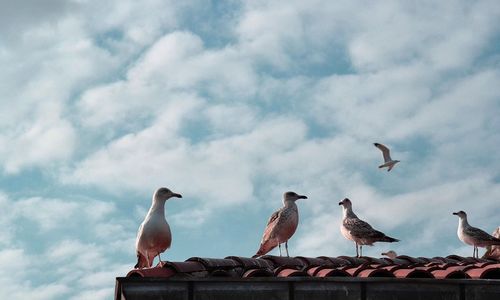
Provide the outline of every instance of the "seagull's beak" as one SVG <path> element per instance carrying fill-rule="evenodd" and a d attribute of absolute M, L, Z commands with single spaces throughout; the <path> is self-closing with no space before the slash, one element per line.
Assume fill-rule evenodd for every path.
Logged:
<path fill-rule="evenodd" d="M 300 195 L 299 194 L 298 199 L 308 199 L 308 197 L 304 195 Z"/>
<path fill-rule="evenodd" d="M 173 192 L 172 197 L 182 198 L 182 195 L 180 194 L 174 193 Z"/>
<path fill-rule="evenodd" d="M 341 205 L 344 203 L 342 202 L 337 203 L 340 205 Z"/>
<path fill-rule="evenodd" d="M 458 215 L 458 212 L 454 212 L 451 214 L 455 215 Z"/>

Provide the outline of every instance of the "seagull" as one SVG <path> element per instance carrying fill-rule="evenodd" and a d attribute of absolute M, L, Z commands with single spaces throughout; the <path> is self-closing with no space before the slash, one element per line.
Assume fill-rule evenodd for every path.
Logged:
<path fill-rule="evenodd" d="M 498 246 L 490 246 L 486 247 L 487 251 L 486 252 L 483 256 L 482 258 L 495 258 L 500 259 L 500 245 L 496 245 Z M 493 233 L 492 234 L 493 237 L 500 238 L 500 227 L 497 227 Z"/>
<path fill-rule="evenodd" d="M 391 259 L 395 259 L 397 257 L 397 253 L 395 251 L 391 250 L 386 252 L 381 253 L 381 255 L 384 255 Z"/>
<path fill-rule="evenodd" d="M 397 160 L 392 160 L 391 156 L 390 155 L 390 150 L 385 145 L 378 143 L 374 143 L 374 144 L 378 149 L 382 151 L 383 156 L 384 160 L 384 164 L 381 165 L 377 168 L 381 168 L 388 167 L 387 172 L 391 171 L 394 166 L 399 162 L 401 161 Z"/>
<path fill-rule="evenodd" d="M 366 222 L 359 219 L 354 213 L 352 209 L 352 203 L 347 197 L 338 204 L 343 206 L 343 217 L 341 225 L 341 232 L 343 236 L 347 239 L 354 241 L 356 246 L 356 256 L 361 258 L 362 254 L 362 245 L 368 245 L 372 246 L 374 242 L 397 242 L 400 240 L 387 236 L 381 232 L 376 230 Z M 358 244 L 359 246 L 359 253 L 358 250 Z"/>
<path fill-rule="evenodd" d="M 164 206 L 166 201 L 167 200 L 173 197 L 182 198 L 182 195 L 173 192 L 167 188 L 164 187 L 157 189 L 153 195 L 152 204 L 144 220 L 141 224 L 138 231 L 136 242 L 136 249 L 138 261 L 134 268 L 142 268 L 151 267 L 154 259 L 157 255 L 159 258 L 160 263 L 161 261 L 160 254 L 170 247 L 172 238 L 170 228 L 165 218 Z"/>
<path fill-rule="evenodd" d="M 454 212 L 453 215 L 457 215 L 459 218 L 459 223 L 457 233 L 458 236 L 461 241 L 469 245 L 473 245 L 473 258 L 479 258 L 478 247 L 484 247 L 492 245 L 500 245 L 500 239 L 492 236 L 479 228 L 473 227 L 468 223 L 467 219 L 467 215 L 463 210 L 458 212 Z"/>
<path fill-rule="evenodd" d="M 281 249 L 281 244 L 285 243 L 287 258 L 289 255 L 287 242 L 296 231 L 299 221 L 298 208 L 295 202 L 299 199 L 307 199 L 307 196 L 299 195 L 291 191 L 289 191 L 283 194 L 283 207 L 273 213 L 268 221 L 266 229 L 264 231 L 259 250 L 257 252 L 253 257 L 254 258 L 264 255 L 279 245 L 280 256 L 282 256 Z"/>

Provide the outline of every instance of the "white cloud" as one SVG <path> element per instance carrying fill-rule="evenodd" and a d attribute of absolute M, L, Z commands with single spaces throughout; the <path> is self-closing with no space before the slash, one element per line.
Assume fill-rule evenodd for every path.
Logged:
<path fill-rule="evenodd" d="M 172 119 L 160 117 L 152 126 L 136 134 L 123 137 L 109 145 L 106 149 L 96 153 L 79 165 L 70 179 L 80 183 L 96 185 L 114 191 L 124 191 L 129 190 L 149 193 L 159 186 L 168 185 L 181 193 L 201 199 L 209 206 L 230 205 L 250 200 L 253 192 L 252 179 L 255 175 L 255 170 L 271 158 L 267 156 L 294 148 L 303 141 L 306 130 L 302 122 L 283 118 L 265 122 L 248 132 L 199 144 L 191 144 L 183 138 L 175 135 L 176 131 L 169 126 Z M 200 106 L 191 106 L 182 112 L 181 104 L 177 104 L 173 110 L 167 109 L 166 113 L 182 120 Z M 212 175 L 215 169 L 218 176 Z"/>
<path fill-rule="evenodd" d="M 92 200 L 87 201 L 67 199 L 48 199 L 40 197 L 25 199 L 11 199 L 7 194 L 2 194 L 0 205 L 3 211 L 11 212 L 1 219 L 0 235 L 8 238 L 4 241 L 6 246 L 0 251 L 0 262 L 4 267 L 0 272 L 0 297 L 12 299 L 47 299 L 76 297 L 81 300 L 90 295 L 103 299 L 113 294 L 115 277 L 126 273 L 134 263 L 118 263 L 117 256 L 124 251 L 133 258 L 133 242 L 130 238 L 135 235 L 128 227 L 132 225 L 118 215 L 114 204 Z M 109 226 L 121 228 L 98 238 L 99 242 L 93 237 L 89 240 L 89 236 L 99 235 L 100 230 Z M 35 248 L 19 248 L 28 246 L 31 238 L 36 244 Z M 31 232 L 32 236 L 23 234 L 26 230 Z"/>

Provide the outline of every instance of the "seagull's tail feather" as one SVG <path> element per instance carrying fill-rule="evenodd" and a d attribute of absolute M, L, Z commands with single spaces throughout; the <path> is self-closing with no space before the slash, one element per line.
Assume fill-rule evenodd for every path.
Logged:
<path fill-rule="evenodd" d="M 146 257 L 144 256 L 139 252 L 137 252 L 137 264 L 133 267 L 136 268 L 142 268 L 151 267 L 148 264 Z"/>
<path fill-rule="evenodd" d="M 257 253 L 251 258 L 255 258 L 264 255 L 276 247 L 278 245 L 276 245 L 269 240 L 264 242 L 260 245 L 259 251 L 258 249 Z"/>
<path fill-rule="evenodd" d="M 379 241 L 384 242 L 390 242 L 390 243 L 394 242 L 398 242 L 401 240 L 397 239 L 387 236 L 385 236 Z"/>

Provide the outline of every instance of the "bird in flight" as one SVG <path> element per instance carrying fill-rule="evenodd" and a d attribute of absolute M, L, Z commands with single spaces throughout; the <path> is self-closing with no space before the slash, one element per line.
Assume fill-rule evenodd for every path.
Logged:
<path fill-rule="evenodd" d="M 500 245 L 500 239 L 496 238 L 482 230 L 478 228 L 474 227 L 469 224 L 467 220 L 467 213 L 463 211 L 453 212 L 453 215 L 457 215 L 459 218 L 459 223 L 458 227 L 457 234 L 460 240 L 466 244 L 473 246 L 473 257 L 479 258 L 478 247 L 485 247 L 495 245 Z"/>
<path fill-rule="evenodd" d="M 273 213 L 270 218 L 264 231 L 259 250 L 257 252 L 253 257 L 254 258 L 264 255 L 279 245 L 280 256 L 282 256 L 281 249 L 281 244 L 285 242 L 286 255 L 289 256 L 287 243 L 288 241 L 296 231 L 299 221 L 298 208 L 295 202 L 300 199 L 307 199 L 307 196 L 299 195 L 294 192 L 290 191 L 283 194 L 283 207 Z"/>
<path fill-rule="evenodd" d="M 140 226 L 137 234 L 136 245 L 136 250 L 138 261 L 134 268 L 142 268 L 151 267 L 154 259 L 157 255 L 159 258 L 160 263 L 161 261 L 160 254 L 171 246 L 172 237 L 169 225 L 165 218 L 164 208 L 166 200 L 167 200 L 173 197 L 182 198 L 182 195 L 173 192 L 167 188 L 164 187 L 157 189 L 153 195 L 152 204 L 144 220 Z"/>
<path fill-rule="evenodd" d="M 385 145 L 378 143 L 374 143 L 375 147 L 377 147 L 382 152 L 384 160 L 384 164 L 380 165 L 378 168 L 383 168 L 385 167 L 389 168 L 387 170 L 388 172 L 391 171 L 394 166 L 399 162 L 401 161 L 397 160 L 392 160 L 391 156 L 390 155 L 390 150 Z"/>
<path fill-rule="evenodd" d="M 356 248 L 356 256 L 361 258 L 362 254 L 362 246 L 367 245 L 372 246 L 376 242 L 397 242 L 400 240 L 387 236 L 381 232 L 376 230 L 370 225 L 366 222 L 358 218 L 352 209 L 352 202 L 347 198 L 346 198 L 340 202 L 339 201 L 339 205 L 343 206 L 343 217 L 341 225 L 341 232 L 343 236 L 347 239 L 355 242 Z"/>

